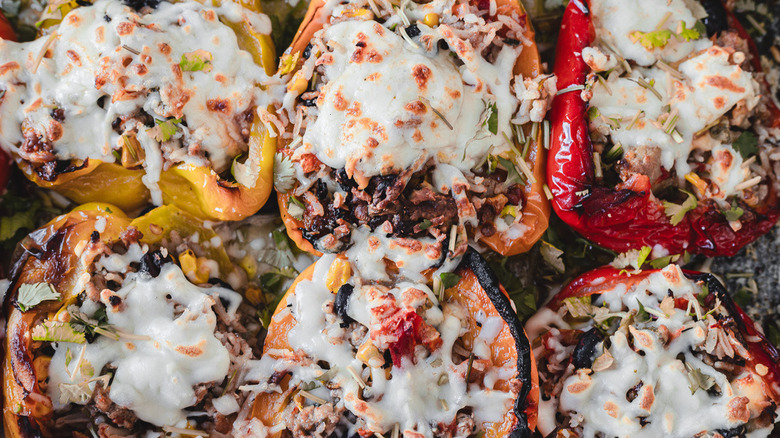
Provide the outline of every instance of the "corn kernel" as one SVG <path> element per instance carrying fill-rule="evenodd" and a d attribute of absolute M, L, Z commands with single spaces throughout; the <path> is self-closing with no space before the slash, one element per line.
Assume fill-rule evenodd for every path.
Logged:
<path fill-rule="evenodd" d="M 385 364 L 385 360 L 383 356 L 376 347 L 371 341 L 367 341 L 359 347 L 356 356 L 359 360 L 368 366 L 372 368 L 380 368 Z"/>
<path fill-rule="evenodd" d="M 440 18 L 438 14 L 434 13 L 429 13 L 425 15 L 423 20 L 424 24 L 430 27 L 434 27 L 438 25 L 439 24 L 439 20 Z"/>
<path fill-rule="evenodd" d="M 210 270 L 206 264 L 206 259 L 196 257 L 192 250 L 187 250 L 181 254 L 180 253 L 179 259 L 182 270 L 190 281 L 196 284 L 206 283 L 209 278 Z"/>
<path fill-rule="evenodd" d="M 308 81 L 305 77 L 301 70 L 295 73 L 293 77 L 287 86 L 288 91 L 292 92 L 298 95 L 302 94 L 307 89 L 308 85 Z"/>
<path fill-rule="evenodd" d="M 331 292 L 336 293 L 340 287 L 346 283 L 350 279 L 352 274 L 351 267 L 348 261 L 344 259 L 338 258 L 330 266 L 326 279 L 326 285 Z"/>

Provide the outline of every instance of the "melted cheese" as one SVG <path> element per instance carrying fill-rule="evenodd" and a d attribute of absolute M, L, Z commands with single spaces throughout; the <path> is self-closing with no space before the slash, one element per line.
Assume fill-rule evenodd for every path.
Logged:
<path fill-rule="evenodd" d="M 633 41 L 630 36 L 634 31 L 647 32 L 654 32 L 667 16 L 666 21 L 660 29 L 676 32 L 679 22 L 685 22 L 687 29 L 692 29 L 698 19 L 702 18 L 700 7 L 693 10 L 691 3 L 684 0 L 653 1 L 643 0 L 592 0 L 590 4 L 598 37 L 614 46 L 623 57 L 644 66 L 649 66 L 659 59 L 669 62 L 675 62 L 683 59 L 693 52 L 712 45 L 707 39 L 688 41 L 671 38 L 664 47 L 650 50 Z"/>
<path fill-rule="evenodd" d="M 217 317 L 212 309 L 216 295 L 225 297 L 238 304 L 240 297 L 234 292 L 217 287 L 205 289 L 191 284 L 176 264 L 165 264 L 158 277 L 153 278 L 145 274 L 128 274 L 123 286 L 115 293 L 124 301 L 121 309 L 108 309 L 108 323 L 133 337 L 117 340 L 101 336 L 94 343 L 81 345 L 68 343 L 54 343 L 55 352 L 49 368 L 49 393 L 56 409 L 63 407 L 61 384 L 75 384 L 83 382 L 92 376 L 75 367 L 86 362 L 90 364 L 96 377 L 106 365 L 115 368 L 109 394 L 110 399 L 120 406 L 133 410 L 140 419 L 158 426 L 186 426 L 186 409 L 197 402 L 194 387 L 199 384 L 222 381 L 227 375 L 230 363 L 229 352 L 215 336 Z M 218 408 L 228 411 L 235 409 L 229 400 L 221 400 Z M 87 302 L 81 310 L 94 309 L 94 303 Z M 82 348 L 84 361 L 73 359 L 81 354 Z"/>
<path fill-rule="evenodd" d="M 329 268 L 336 256 L 325 255 L 316 264 L 312 279 L 301 281 L 286 303 L 296 322 L 287 334 L 289 345 L 294 351 L 303 353 L 314 361 L 303 366 L 280 351 L 270 352 L 254 364 L 247 377 L 249 381 L 266 382 L 274 372 L 291 371 L 290 386 L 312 381 L 326 371 L 317 364 L 324 360 L 336 373 L 330 380 L 343 390 L 341 398 L 336 404 L 344 407 L 363 420 L 369 430 L 380 433 L 388 432 L 398 423 L 401 431 L 412 430 L 427 437 L 433 436 L 432 427 L 439 423 L 449 424 L 454 421 L 457 411 L 465 407 L 472 407 L 477 423 L 500 421 L 512 405 L 512 394 L 465 382 L 463 363 L 457 365 L 452 362 L 452 349 L 455 341 L 467 331 L 462 322 L 467 316 L 460 306 L 447 303 L 440 310 L 436 297 L 427 286 L 414 283 L 401 283 L 391 289 L 374 286 L 355 287 L 347 311 L 350 317 L 369 329 L 370 337 L 379 345 L 383 336 L 375 332 L 382 323 L 375 312 L 390 305 L 417 307 L 429 300 L 435 304 L 419 314 L 440 333 L 443 345 L 426 357 L 418 357 L 417 363 L 405 359 L 400 366 L 393 366 L 391 378 L 387 379 L 383 368 L 365 368 L 356 357 L 339 320 L 328 320 L 323 310 L 334 300 L 334 294 L 327 289 L 325 279 Z M 483 316 L 479 319 L 483 325 L 477 339 L 475 353 L 489 353 L 487 346 L 500 331 L 504 322 Z M 489 369 L 486 383 L 513 378 L 516 369 Z M 362 372 L 364 380 L 371 375 L 372 385 L 360 391 L 359 385 L 347 368 Z M 265 382 L 244 388 L 259 391 L 274 391 L 278 389 Z M 326 399 L 330 398 L 329 391 L 318 388 L 311 392 Z M 351 425 L 350 436 L 355 432 L 355 425 Z M 447 375 L 447 381 L 442 380 L 441 375 Z"/>
<path fill-rule="evenodd" d="M 108 162 L 116 161 L 111 151 L 122 148 L 124 142 L 111 125 L 118 118 L 126 119 L 123 131 L 134 133 L 145 152 L 145 184 L 151 189 L 156 203 L 162 202 L 157 186 L 161 170 L 180 161 L 199 166 L 211 164 L 218 173 L 226 169 L 234 157 L 247 149 L 238 117 L 258 105 L 266 105 L 266 95 L 256 84 L 268 79 L 263 68 L 255 64 L 250 53 L 240 49 L 235 32 L 219 18 L 247 23 L 260 33 L 270 33 L 269 17 L 246 10 L 229 1 L 219 8 L 207 7 L 196 1 L 161 3 L 152 13 L 140 14 L 117 0 L 97 0 L 93 6 L 77 8 L 69 13 L 54 33 L 29 43 L 18 43 L 0 40 L 0 88 L 6 92 L 0 103 L 0 147 L 16 153 L 24 140 L 23 123 L 53 144 L 53 153 L 61 160 L 93 158 Z M 211 71 L 180 71 L 182 56 L 199 50 L 212 56 Z M 186 125 L 178 125 L 177 132 L 167 141 L 159 143 L 150 129 L 156 125 L 152 119 L 162 121 L 172 117 L 182 119 Z M 52 109 L 63 109 L 64 121 L 52 118 Z M 51 55 L 35 62 L 47 46 Z"/>
<path fill-rule="evenodd" d="M 750 381 L 761 382 L 760 377 L 753 370 L 745 369 L 731 381 L 723 373 L 702 361 L 701 357 L 708 335 L 708 325 L 703 321 L 695 321 L 685 309 L 674 309 L 669 315 L 660 310 L 660 302 L 668 296 L 694 300 L 701 291 L 698 285 L 685 278 L 679 267 L 672 264 L 629 289 L 623 283 L 612 289 L 605 288 L 593 305 L 603 307 L 616 314 L 639 309 L 639 304 L 660 314 L 658 318 L 646 323 L 633 323 L 629 329 L 633 342 L 629 343 L 626 331 L 618 331 L 609 336 L 609 352 L 615 360 L 605 369 L 593 372 L 577 372 L 564 380 L 559 399 L 553 398 L 540 406 L 539 428 L 544 436 L 556 426 L 555 411 L 571 415 L 573 427 L 582 426 L 584 438 L 599 436 L 632 437 L 692 437 L 704 431 L 735 428 L 745 423 L 751 414 L 746 409 L 756 404 L 761 405 L 766 397 L 761 391 L 755 391 Z M 593 324 L 571 326 L 549 309 L 545 309 L 527 323 L 536 336 L 544 330 L 572 329 L 587 330 Z M 701 388 L 691 394 L 687 366 L 677 357 L 684 357 L 685 362 L 713 379 L 722 394 L 711 394 Z M 658 333 L 663 325 L 671 335 L 665 346 Z M 750 438 L 767 436 L 771 427 L 749 433 Z M 566 357 L 572 352 L 553 342 L 553 355 L 557 349 Z M 641 382 L 635 399 L 628 401 L 627 393 Z"/>
<path fill-rule="evenodd" d="M 759 86 L 750 73 L 731 63 L 728 52 L 722 48 L 713 46 L 680 64 L 679 71 L 684 76 L 682 80 L 675 79 L 659 68 L 637 68 L 627 77 L 610 76 L 606 81 L 607 87 L 597 83 L 594 87 L 590 105 L 598 109 L 599 116 L 591 121 L 591 127 L 610 137 L 614 143 L 619 143 L 626 149 L 635 147 L 656 146 L 661 149 L 661 165 L 668 170 L 675 169 L 681 177 L 691 171 L 687 161 L 693 147 L 693 139 L 695 134 L 717 120 L 742 101 L 750 111 L 756 107 L 759 97 Z M 675 126 L 683 141 L 679 143 L 662 129 L 666 119 L 661 119 L 667 105 L 679 118 Z M 661 97 L 636 82 L 640 77 L 653 84 L 653 88 Z M 631 122 L 640 110 L 645 114 L 631 126 Z"/>
<path fill-rule="evenodd" d="M 504 45 L 494 65 L 490 64 L 472 50 L 457 54 L 468 63 L 458 68 L 448 52 L 435 49 L 429 52 L 411 47 L 402 37 L 373 21 L 344 21 L 325 28 L 324 39 L 334 51 L 321 56 L 318 62 L 324 65 L 326 83 L 321 89 L 316 120 L 307 127 L 299 153 L 312 152 L 329 167 L 346 169 L 348 175 L 371 176 L 399 172 L 415 166 L 419 167 L 431 158 L 441 163 L 449 163 L 465 172 L 476 166 L 492 146 L 497 146 L 497 152 L 507 149 L 502 136 L 491 135 L 479 122 L 486 108 L 484 101 L 497 103 L 499 130 L 511 134 L 509 121 L 519 102 L 510 89 L 512 70 L 519 49 Z M 421 30 L 440 40 L 453 37 L 443 25 L 433 30 L 420 24 Z"/>

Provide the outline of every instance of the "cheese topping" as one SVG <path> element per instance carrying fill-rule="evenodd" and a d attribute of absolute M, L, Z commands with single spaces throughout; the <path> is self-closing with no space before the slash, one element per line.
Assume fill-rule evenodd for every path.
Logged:
<path fill-rule="evenodd" d="M 319 59 L 323 66 L 325 83 L 317 100 L 318 117 L 305 131 L 301 152 L 311 152 L 331 168 L 345 168 L 350 176 L 355 172 L 367 176 L 397 173 L 432 158 L 441 163 L 451 163 L 466 172 L 475 167 L 495 143 L 497 153 L 508 148 L 502 138 L 484 134 L 480 119 L 486 108 L 486 102 L 494 102 L 497 96 L 511 96 L 512 66 L 520 50 L 505 45 L 493 67 L 472 50 L 457 55 L 471 58 L 480 69 L 477 82 L 465 67 L 458 68 L 448 51 L 434 49 L 427 51 L 413 48 L 400 36 L 374 21 L 345 21 L 326 27 L 323 37 L 332 50 Z M 501 107 L 498 112 L 500 130 L 511 134 L 510 119 L 517 103 L 516 99 L 513 107 Z M 425 33 L 434 34 L 433 29 L 426 29 Z"/>
<path fill-rule="evenodd" d="M 127 276 L 122 287 L 114 293 L 123 300 L 121 306 L 107 309 L 107 322 L 119 333 L 119 340 L 101 335 L 95 342 L 82 345 L 62 342 L 53 344 L 55 352 L 49 367 L 49 394 L 57 410 L 69 402 L 85 403 L 89 400 L 73 400 L 73 387 L 80 385 L 95 386 L 94 377 L 108 373 L 113 375 L 110 387 L 109 398 L 118 405 L 132 410 L 142 420 L 158 426 L 186 426 L 186 408 L 197 404 L 195 385 L 212 382 L 220 382 L 227 376 L 231 358 L 226 348 L 215 336 L 217 317 L 212 308 L 216 299 L 223 296 L 234 302 L 231 313 L 241 300 L 237 293 L 218 287 L 205 289 L 191 284 L 178 266 L 171 263 L 164 265 L 159 276 L 153 278 L 147 274 L 133 273 Z M 80 310 L 86 312 L 95 310 L 95 303 L 86 301 Z M 230 402 L 214 403 L 221 409 L 231 410 Z"/>
<path fill-rule="evenodd" d="M 587 331 L 599 322 L 604 328 L 617 318 L 621 328 L 609 332 L 605 341 L 594 351 L 592 367 L 565 371 L 559 393 L 541 404 L 539 429 L 544 436 L 557 425 L 556 415 L 564 414 L 570 421 L 562 426 L 581 429 L 583 438 L 602 436 L 629 437 L 693 437 L 709 431 L 734 429 L 754 420 L 772 403 L 761 388 L 761 377 L 756 371 L 743 366 L 727 371 L 713 361 L 745 358 L 745 349 L 728 330 L 728 320 L 718 320 L 701 308 L 697 298 L 702 292 L 702 287 L 684 277 L 678 265 L 671 265 L 628 288 L 623 283 L 605 288 L 591 304 L 592 313 L 587 323 L 566 322 L 548 307 L 531 319 L 527 325 L 533 338 L 549 330 L 552 337 L 544 337 L 543 346 L 535 350 L 537 357 L 550 355 L 548 371 L 552 373 L 555 362 L 565 367 L 573 349 L 557 342 L 563 330 Z M 748 427 L 748 437 L 766 437 L 772 429 L 772 423 L 763 426 L 760 421 Z M 688 302 L 688 309 L 676 307 L 675 300 Z"/>
<path fill-rule="evenodd" d="M 694 1 L 678 0 L 651 1 L 641 0 L 593 0 L 589 2 L 598 37 L 615 48 L 625 58 L 633 61 L 642 66 L 650 66 L 659 59 L 669 62 L 680 61 L 695 51 L 708 47 L 711 43 L 707 39 L 681 40 L 672 38 L 663 46 L 650 49 L 632 40 L 631 35 L 637 31 L 645 33 L 663 31 L 677 32 L 678 23 L 685 23 L 687 29 L 693 29 L 698 19 L 706 17 L 706 11 Z"/>
<path fill-rule="evenodd" d="M 332 401 L 336 410 L 344 408 L 358 417 L 357 424 L 343 417 L 350 424 L 347 436 L 354 434 L 359 426 L 376 433 L 389 434 L 397 424 L 400 432 L 413 431 L 427 437 L 434 436 L 438 424 L 450 424 L 456 421 L 456 413 L 463 408 L 471 407 L 476 423 L 501 421 L 513 402 L 513 394 L 491 388 L 498 381 L 512 379 L 518 370 L 511 368 L 487 368 L 483 385 L 465 382 L 467 361 L 454 362 L 453 348 L 456 342 L 467 330 L 464 322 L 468 317 L 464 308 L 454 303 L 445 302 L 440 309 L 438 299 L 429 288 L 422 284 L 403 282 L 392 288 L 375 285 L 355 286 L 347 307 L 347 315 L 357 322 L 357 326 L 343 327 L 340 320 L 327 311 L 333 307 L 334 294 L 326 287 L 326 276 L 335 256 L 325 255 L 316 264 L 312 279 L 301 281 L 287 302 L 288 308 L 275 316 L 276 321 L 291 314 L 296 323 L 287 331 L 287 340 L 292 351 L 269 350 L 249 373 L 247 380 L 261 383 L 244 388 L 271 393 L 278 389 L 275 385 L 266 383 L 275 372 L 290 372 L 289 387 L 319 382 L 331 388 L 339 388 L 340 394 Z M 403 331 L 387 331 L 388 322 L 405 317 L 422 318 L 420 324 L 431 328 L 423 337 L 424 349 L 419 343 L 410 356 L 403 357 L 399 366 L 394 357 L 391 373 L 386 374 L 381 355 L 376 358 L 380 363 L 364 365 L 358 346 L 364 342 L 371 342 L 381 351 L 403 343 Z M 475 342 L 474 354 L 491 354 L 488 346 L 502 329 L 503 320 L 476 316 L 483 326 Z M 331 403 L 331 391 L 318 384 L 308 392 Z M 429 302 L 434 304 L 424 310 L 423 306 Z"/>
<path fill-rule="evenodd" d="M 211 165 L 218 173 L 226 170 L 234 157 L 247 149 L 248 125 L 255 107 L 267 105 L 265 94 L 257 85 L 268 78 L 263 68 L 255 64 L 250 53 L 240 49 L 235 32 L 220 20 L 244 22 L 258 33 L 270 33 L 270 20 L 264 15 L 252 12 L 227 0 L 220 8 L 207 7 L 196 1 L 161 3 L 153 12 L 138 13 L 118 0 L 98 0 L 91 6 L 79 7 L 71 11 L 54 31 L 30 43 L 18 43 L 0 40 L 0 88 L 5 94 L 0 101 L 0 147 L 35 163 L 86 158 L 115 162 L 114 152 L 131 146 L 134 165 L 142 164 L 147 173 L 144 182 L 152 191 L 154 203 L 162 202 L 157 186 L 160 171 L 181 162 L 199 166 Z"/>
<path fill-rule="evenodd" d="M 759 110 L 760 88 L 752 73 L 741 68 L 746 54 L 729 47 L 714 45 L 703 33 L 699 19 L 703 17 L 700 4 L 694 2 L 679 0 L 653 2 L 639 1 L 597 0 L 592 3 L 598 47 L 588 47 L 582 54 L 583 59 L 593 70 L 602 74 L 587 93 L 590 103 L 590 124 L 596 142 L 618 145 L 633 156 L 641 156 L 643 161 L 630 160 L 628 169 L 634 173 L 645 173 L 654 185 L 662 169 L 675 174 L 680 181 L 693 170 L 702 174 L 713 186 L 701 195 L 718 199 L 738 194 L 746 187 L 740 184 L 752 178 L 750 173 L 731 167 L 733 175 L 725 176 L 723 168 L 701 167 L 691 163 L 693 153 L 702 154 L 717 148 L 727 147 L 740 133 L 731 134 L 732 138 L 710 135 L 708 129 L 727 119 L 732 125 L 744 128 L 747 117 Z"/>

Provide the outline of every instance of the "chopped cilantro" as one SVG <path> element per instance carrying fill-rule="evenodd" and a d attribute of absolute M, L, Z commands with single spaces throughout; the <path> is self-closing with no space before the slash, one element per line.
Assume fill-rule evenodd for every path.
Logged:
<path fill-rule="evenodd" d="M 730 209 L 722 212 L 725 217 L 727 221 L 731 222 L 739 220 L 742 216 L 744 214 L 744 210 L 737 205 L 733 204 Z"/>
<path fill-rule="evenodd" d="M 170 140 L 177 132 L 179 128 L 177 125 L 181 123 L 181 119 L 175 118 L 173 119 L 163 120 L 155 119 L 155 123 L 157 124 L 156 132 L 154 133 L 154 137 L 156 141 L 161 142 L 165 142 Z"/>
<path fill-rule="evenodd" d="M 445 272 L 440 275 L 442 283 L 442 288 L 445 290 L 453 287 L 457 285 L 461 278 L 459 275 L 453 273 Z"/>

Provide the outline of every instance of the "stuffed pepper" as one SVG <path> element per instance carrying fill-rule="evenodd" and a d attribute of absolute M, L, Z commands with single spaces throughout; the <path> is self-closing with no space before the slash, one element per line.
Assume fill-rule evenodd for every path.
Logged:
<path fill-rule="evenodd" d="M 545 436 L 614 437 L 767 437 L 773 429 L 780 399 L 778 353 L 744 312 L 734 302 L 721 283 L 713 275 L 684 271 L 675 264 L 659 270 L 629 271 L 608 267 L 586 273 L 566 287 L 526 325 L 535 346 L 541 392 L 538 430 Z"/>
<path fill-rule="evenodd" d="M 454 2 L 443 1 L 417 2 L 406 0 L 395 6 L 386 0 L 354 0 L 340 4 L 315 0 L 280 66 L 288 90 L 279 113 L 282 149 L 276 173 L 280 207 L 290 234 L 302 249 L 319 253 L 341 253 L 371 235 L 394 246 L 422 254 L 429 265 L 445 255 L 462 255 L 467 246 L 467 235 L 504 254 L 517 254 L 530 248 L 546 229 L 550 209 L 542 190 L 544 154 L 542 122 L 555 89 L 555 78 L 543 75 L 530 22 L 520 3 L 515 0 Z"/>
<path fill-rule="evenodd" d="M 555 69 L 560 89 L 551 110 L 552 136 L 548 178 L 556 213 L 574 229 L 598 244 L 620 252 L 655 245 L 675 255 L 685 251 L 713 255 L 730 255 L 772 228 L 780 215 L 777 180 L 780 115 L 762 71 L 760 57 L 752 40 L 720 0 L 692 1 L 675 0 L 639 1 L 594 0 L 570 2 L 565 12 L 558 45 Z"/>
<path fill-rule="evenodd" d="M 247 397 L 237 385 L 245 363 L 259 356 L 259 327 L 254 310 L 223 280 L 229 277 L 209 251 L 201 251 L 194 241 L 184 241 L 174 233 L 187 231 L 180 221 L 185 213 L 175 214 L 167 207 L 132 222 L 116 206 L 92 204 L 59 217 L 21 242 L 5 306 L 6 328 L 3 369 L 3 421 L 6 437 L 75 437 L 150 436 L 155 433 L 189 436 L 231 433 L 232 425 Z M 149 243 L 167 238 L 167 245 Z M 141 232 L 153 220 L 151 228 Z"/>
<path fill-rule="evenodd" d="M 298 278 L 279 305 L 273 317 L 264 346 L 264 357 L 249 370 L 244 389 L 256 393 L 253 414 L 239 428 L 264 436 L 315 436 L 348 437 L 358 436 L 411 437 L 530 437 L 535 426 L 538 392 L 529 342 L 505 293 L 481 256 L 469 249 L 456 273 L 431 287 L 423 283 L 401 282 L 393 286 L 364 282 L 352 276 L 349 261 L 326 254 Z"/>
<path fill-rule="evenodd" d="M 263 205 L 271 190 L 275 140 L 264 124 L 270 100 L 265 87 L 273 68 L 274 53 L 270 38 L 270 20 L 260 12 L 256 3 L 227 0 L 208 4 L 192 0 L 174 2 L 99 0 L 92 2 L 51 2 L 39 23 L 39 39 L 24 44 L 0 39 L 0 148 L 12 156 L 25 175 L 41 187 L 51 188 L 77 202 L 106 201 L 127 209 L 135 209 L 151 201 L 157 205 L 173 203 L 197 216 L 231 221 L 253 214 Z"/>

